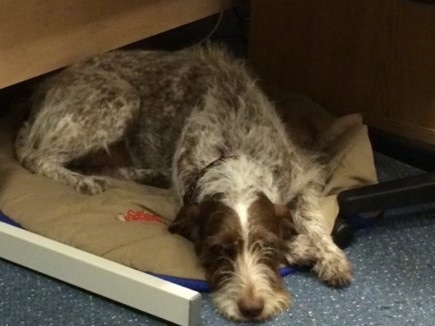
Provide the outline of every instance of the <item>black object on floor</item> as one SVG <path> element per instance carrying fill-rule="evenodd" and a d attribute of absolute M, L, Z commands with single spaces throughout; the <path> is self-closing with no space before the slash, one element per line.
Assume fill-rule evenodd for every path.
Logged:
<path fill-rule="evenodd" d="M 435 172 L 407 177 L 349 190 L 341 192 L 337 198 L 340 209 L 340 214 L 336 221 L 332 234 L 334 240 L 339 247 L 344 248 L 350 245 L 354 237 L 355 229 L 351 222 L 352 218 L 360 214 L 374 212 L 372 219 L 381 215 L 385 210 L 414 205 L 418 205 L 431 202 L 435 202 Z"/>
<path fill-rule="evenodd" d="M 346 191 L 341 192 L 338 196 L 338 201 L 340 208 L 340 214 L 343 216 L 350 216 L 354 214 L 375 211 L 383 211 L 389 209 L 421 204 L 427 203 L 435 200 L 435 172 L 430 173 L 393 180 Z"/>

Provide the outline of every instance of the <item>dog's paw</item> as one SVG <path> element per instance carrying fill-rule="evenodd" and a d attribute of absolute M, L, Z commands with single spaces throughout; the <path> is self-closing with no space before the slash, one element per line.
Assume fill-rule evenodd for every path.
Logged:
<path fill-rule="evenodd" d="M 342 287 L 346 286 L 350 284 L 352 280 L 352 267 L 350 262 L 342 250 L 333 253 L 329 253 L 317 261 L 313 268 L 314 272 L 318 275 L 319 279 L 323 281 L 329 285 L 336 287 Z"/>
<path fill-rule="evenodd" d="M 78 191 L 84 194 L 91 195 L 95 195 L 104 192 L 108 188 L 110 184 L 109 180 L 103 177 L 95 176 L 88 176 L 83 178 L 77 183 L 76 187 Z"/>

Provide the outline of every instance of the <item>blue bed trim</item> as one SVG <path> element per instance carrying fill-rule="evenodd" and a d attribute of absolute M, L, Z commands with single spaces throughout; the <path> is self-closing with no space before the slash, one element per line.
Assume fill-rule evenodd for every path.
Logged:
<path fill-rule="evenodd" d="M 16 227 L 22 227 L 17 223 L 15 222 L 7 216 L 5 215 L 0 211 L 0 221 Z"/>
<path fill-rule="evenodd" d="M 200 292 L 211 292 L 207 281 L 201 280 L 190 279 L 177 277 L 158 274 L 152 273 L 146 273 L 171 282 L 191 289 Z M 21 225 L 15 222 L 10 218 L 0 211 L 0 221 L 16 227 L 22 228 Z M 291 267 L 284 267 L 279 270 L 281 276 L 283 277 L 295 271 L 295 269 Z"/>

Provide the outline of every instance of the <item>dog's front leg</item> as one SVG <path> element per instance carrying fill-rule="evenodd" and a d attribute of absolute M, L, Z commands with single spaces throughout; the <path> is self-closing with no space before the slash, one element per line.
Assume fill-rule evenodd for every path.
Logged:
<path fill-rule="evenodd" d="M 320 279 L 333 286 L 344 286 L 350 284 L 352 277 L 352 268 L 350 263 L 344 252 L 334 243 L 331 236 L 326 230 L 323 222 L 324 217 L 319 208 L 318 202 L 320 194 L 316 184 L 309 185 L 289 204 L 296 230 L 299 235 L 292 239 L 288 244 L 288 248 L 287 256 L 289 263 L 303 265 L 315 263 L 313 269 Z"/>

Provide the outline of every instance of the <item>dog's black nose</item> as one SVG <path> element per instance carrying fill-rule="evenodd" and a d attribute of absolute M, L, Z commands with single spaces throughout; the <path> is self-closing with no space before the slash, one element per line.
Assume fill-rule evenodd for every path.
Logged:
<path fill-rule="evenodd" d="M 247 318 L 252 319 L 256 318 L 260 316 L 264 308 L 264 300 L 261 298 L 255 298 L 249 297 L 251 298 L 244 298 L 239 300 L 238 303 L 238 307 L 240 312 L 243 316 Z"/>

